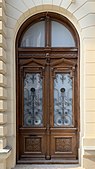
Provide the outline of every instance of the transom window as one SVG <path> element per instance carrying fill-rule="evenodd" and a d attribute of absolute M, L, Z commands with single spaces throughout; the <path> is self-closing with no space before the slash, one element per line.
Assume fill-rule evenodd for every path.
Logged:
<path fill-rule="evenodd" d="M 25 33 L 22 39 L 21 43 L 21 47 L 44 47 L 45 45 L 45 22 L 43 21 L 36 23 L 29 28 Z"/>
<path fill-rule="evenodd" d="M 67 26 L 63 26 L 65 25 L 59 23 L 55 21 L 52 21 L 51 25 L 52 24 L 51 42 L 51 46 L 54 47 L 75 47 L 75 42 L 73 37 L 71 33 L 66 27 Z"/>
<path fill-rule="evenodd" d="M 45 21 L 41 21 L 34 24 L 27 29 L 22 37 L 21 43 L 20 46 L 23 47 L 45 47 L 46 45 L 45 41 L 46 42 L 48 39 L 50 42 L 50 44 L 48 44 L 49 46 L 54 47 L 75 47 L 76 45 L 75 40 L 72 34 L 72 33 L 67 26 L 63 24 L 65 23 L 60 23 L 57 21 L 49 20 L 48 22 Z M 48 23 L 49 21 L 49 25 L 48 27 Z"/>

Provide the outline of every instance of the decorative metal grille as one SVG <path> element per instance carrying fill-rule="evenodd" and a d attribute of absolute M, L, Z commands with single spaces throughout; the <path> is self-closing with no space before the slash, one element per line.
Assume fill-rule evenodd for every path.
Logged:
<path fill-rule="evenodd" d="M 42 79 L 40 74 L 38 73 L 27 73 L 25 78 L 24 81 L 24 126 L 28 127 L 31 126 L 33 127 L 38 126 L 42 126 L 43 122 L 42 121 L 43 112 L 42 111 L 42 101 L 43 103 L 42 98 L 43 94 L 42 93 Z"/>
<path fill-rule="evenodd" d="M 57 73 L 55 78 L 54 81 L 54 126 L 61 126 L 59 127 L 63 126 L 64 127 L 73 125 L 72 124 L 72 78 L 71 78 L 69 73 Z"/>

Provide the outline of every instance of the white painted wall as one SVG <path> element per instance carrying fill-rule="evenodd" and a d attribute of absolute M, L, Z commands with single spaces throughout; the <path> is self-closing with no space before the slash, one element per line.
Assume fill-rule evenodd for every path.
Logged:
<path fill-rule="evenodd" d="M 7 68 L 7 75 L 6 73 L 7 79 L 7 145 L 12 146 L 12 154 L 7 161 L 7 168 L 13 167 L 15 165 L 16 153 L 16 86 L 15 58 L 15 41 L 17 33 L 20 27 L 25 20 L 31 16 L 37 13 L 44 11 L 49 11 L 56 12 L 65 16 L 73 23 L 77 30 L 79 34 L 80 38 L 80 123 L 80 151 L 79 155 L 80 157 L 80 165 L 86 166 L 86 169 L 95 169 L 93 167 L 95 164 L 95 159 L 93 164 L 93 152 L 95 155 L 95 97 L 95 0 L 77 0 L 73 3 L 69 0 L 13 0 L 5 0 L 6 4 L 3 2 L 2 8 L 4 12 L 3 13 L 3 23 L 7 23 L 3 25 L 3 30 L 7 29 L 6 37 L 3 36 L 3 42 L 0 42 L 3 46 L 2 49 L 6 54 L 6 61 L 5 65 Z M 0 102 L 0 106 L 4 105 L 4 101 Z M 4 35 L 4 32 L 1 32 L 1 36 Z M 0 98 L 2 101 L 2 93 Z M 7 15 L 7 21 L 5 20 Z M 88 160 L 85 158 L 87 156 Z M 82 158 L 83 156 L 84 154 L 84 158 Z"/>

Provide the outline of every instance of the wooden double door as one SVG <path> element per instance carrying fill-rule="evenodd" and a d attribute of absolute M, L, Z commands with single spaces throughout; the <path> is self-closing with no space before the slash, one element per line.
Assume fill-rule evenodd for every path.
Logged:
<path fill-rule="evenodd" d="M 78 124 L 77 119 L 78 121 L 77 104 L 77 72 L 76 59 L 70 59 L 72 60 L 66 58 L 66 54 L 61 57 L 60 56 L 56 57 L 44 52 L 43 56 L 39 53 L 36 54 L 27 58 L 24 54 L 24 58 L 20 57 L 18 61 L 17 74 L 17 163 L 78 163 Z M 67 57 L 71 55 L 67 53 Z"/>

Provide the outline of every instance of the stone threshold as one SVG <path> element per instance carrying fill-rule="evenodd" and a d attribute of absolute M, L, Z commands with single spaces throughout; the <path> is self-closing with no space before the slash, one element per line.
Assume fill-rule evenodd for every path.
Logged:
<path fill-rule="evenodd" d="M 49 164 L 51 165 L 44 164 L 46 165 L 42 164 L 44 165 L 40 164 L 42 165 L 38 165 L 34 164 L 36 165 L 16 165 L 16 167 L 12 169 L 84 169 L 78 165 L 60 165 L 62 164 L 58 165 L 58 164 L 53 165 Z"/>

